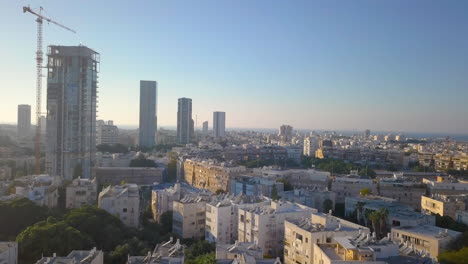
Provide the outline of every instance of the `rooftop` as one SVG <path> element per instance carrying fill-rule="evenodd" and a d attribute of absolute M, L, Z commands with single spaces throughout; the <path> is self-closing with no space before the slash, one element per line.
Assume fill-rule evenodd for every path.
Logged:
<path fill-rule="evenodd" d="M 461 234 L 461 232 L 458 232 L 453 230 L 441 228 L 436 226 L 426 225 L 421 225 L 417 226 L 411 226 L 397 227 L 393 227 L 392 230 L 400 230 L 404 232 L 407 232 L 423 236 L 432 237 L 437 239 L 438 240 L 442 240 L 448 238 L 453 238 Z"/>

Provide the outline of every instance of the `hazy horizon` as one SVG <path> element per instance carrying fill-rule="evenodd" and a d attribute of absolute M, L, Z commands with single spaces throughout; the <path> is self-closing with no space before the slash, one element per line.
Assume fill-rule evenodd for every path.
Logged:
<path fill-rule="evenodd" d="M 2 46 L 0 55 L 6 63 L 0 64 L 0 71 L 8 74 L 2 75 L 2 102 L 0 106 L 0 123 L 16 123 L 18 104 L 29 104 L 35 108 L 35 71 L 36 23 L 31 15 L 22 13 L 22 6 L 30 4 L 35 10 L 42 4 L 46 15 L 77 31 L 75 35 L 53 25 L 44 24 L 44 52 L 47 45 L 76 45 L 83 43 L 101 54 L 99 85 L 98 119 L 113 120 L 118 127 L 138 125 L 139 80 L 154 80 L 158 82 L 158 127 L 176 123 L 177 109 L 177 98 L 186 97 L 193 99 L 193 120 L 198 116 L 198 127 L 207 119 L 212 127 L 212 111 L 225 111 L 227 128 L 275 128 L 287 123 L 297 129 L 397 131 L 460 134 L 468 134 L 468 88 L 466 61 L 468 61 L 468 16 L 468 2 L 461 1 L 443 2 L 414 0 L 344 2 L 327 0 L 283 2 L 241 0 L 236 2 L 205 0 L 193 2 L 179 1 L 121 1 L 116 5 L 88 0 L 72 2 L 42 1 L 10 1 L 2 3 L 0 21 L 6 34 L 0 35 Z M 43 92 L 43 112 L 46 108 L 46 82 L 44 77 Z"/>

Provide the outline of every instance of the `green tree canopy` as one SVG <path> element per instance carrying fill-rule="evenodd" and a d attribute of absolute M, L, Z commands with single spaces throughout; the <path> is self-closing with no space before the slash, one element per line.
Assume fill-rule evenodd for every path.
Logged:
<path fill-rule="evenodd" d="M 23 198 L 19 199 L 10 201 L 0 202 L 0 240 L 14 240 L 15 238 L 21 231 L 37 222 L 45 220 L 48 216 L 48 208 L 37 205 L 28 199 Z"/>
<path fill-rule="evenodd" d="M 468 247 L 465 247 L 457 251 L 449 251 L 441 253 L 438 257 L 438 261 L 442 264 L 468 264 Z"/>
<path fill-rule="evenodd" d="M 294 190 L 294 188 L 289 182 L 287 179 L 281 178 L 283 179 L 277 179 L 276 182 L 280 182 L 284 184 L 283 185 L 284 191 L 287 191 Z"/>
<path fill-rule="evenodd" d="M 198 240 L 193 244 L 185 250 L 185 257 L 186 261 L 191 261 L 195 260 L 198 256 L 204 255 L 209 253 L 213 253 L 216 249 L 215 244 L 209 242 L 205 240 Z M 198 263 L 196 262 L 191 262 L 194 263 Z"/>
<path fill-rule="evenodd" d="M 156 167 L 156 163 L 152 160 L 146 159 L 143 155 L 139 155 L 136 159 L 132 159 L 130 162 L 130 167 Z"/>
<path fill-rule="evenodd" d="M 59 222 L 53 218 L 49 218 L 47 222 L 43 221 L 35 224 L 27 228 L 19 234 L 16 240 L 19 245 L 19 250 L 20 260 L 25 263 L 32 263 L 41 258 L 41 255 L 50 256 L 54 253 L 61 255 L 68 255 L 73 249 L 90 249 L 93 245 L 92 240 L 85 234 L 68 225 L 64 222 Z"/>
<path fill-rule="evenodd" d="M 367 196 L 372 194 L 372 192 L 369 188 L 365 188 L 361 190 L 360 191 L 360 195 L 363 196 Z"/>
<path fill-rule="evenodd" d="M 120 220 L 115 216 L 110 214 L 104 210 L 95 207 L 85 206 L 81 208 L 73 210 L 66 215 L 64 219 L 67 224 L 75 228 L 81 232 L 90 236 L 97 247 L 105 251 L 113 250 L 116 246 L 122 243 L 125 238 L 129 235 L 129 231 Z"/>

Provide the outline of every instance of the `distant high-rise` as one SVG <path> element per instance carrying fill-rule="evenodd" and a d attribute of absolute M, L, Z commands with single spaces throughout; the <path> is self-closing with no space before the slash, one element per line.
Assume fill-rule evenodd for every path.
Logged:
<path fill-rule="evenodd" d="M 208 121 L 204 121 L 203 124 L 203 131 L 202 129 L 203 134 L 206 134 L 204 135 L 208 134 L 208 128 L 209 124 Z"/>
<path fill-rule="evenodd" d="M 186 144 L 191 142 L 194 132 L 194 123 L 192 117 L 192 99 L 188 98 L 179 98 L 178 101 L 177 124 L 177 142 L 181 144 Z"/>
<path fill-rule="evenodd" d="M 157 85 L 156 81 L 140 81 L 140 107 L 139 130 L 139 144 L 141 147 L 145 147 L 152 148 L 155 144 L 155 139 L 157 124 L 157 117 L 156 113 L 157 105 Z"/>
<path fill-rule="evenodd" d="M 293 127 L 289 125 L 281 125 L 279 129 L 279 131 L 278 136 L 279 136 L 281 141 L 284 142 L 290 142 L 292 138 Z"/>
<path fill-rule="evenodd" d="M 366 129 L 365 132 L 365 137 L 367 138 L 371 137 L 370 136 L 371 131 L 368 129 Z"/>
<path fill-rule="evenodd" d="M 225 137 L 225 112 L 221 112 L 217 111 L 215 112 L 213 112 L 213 134 L 215 138 Z"/>
<path fill-rule="evenodd" d="M 29 105 L 21 104 L 23 105 L 18 105 L 17 128 L 17 133 L 19 138 L 23 138 L 28 136 L 30 134 L 31 126 L 31 106 Z"/>
<path fill-rule="evenodd" d="M 78 46 L 48 46 L 48 52 L 47 101 L 47 127 L 46 168 L 48 174 L 68 179 L 80 176 L 86 178 L 91 178 L 91 168 L 95 162 L 96 118 L 99 58 L 99 53 L 82 45 Z"/>

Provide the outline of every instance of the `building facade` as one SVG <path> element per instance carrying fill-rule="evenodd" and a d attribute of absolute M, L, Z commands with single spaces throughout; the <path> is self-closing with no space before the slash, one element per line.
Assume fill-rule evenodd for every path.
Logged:
<path fill-rule="evenodd" d="M 173 201 L 173 232 L 183 238 L 201 239 L 205 237 L 206 206 L 206 202 L 209 201 L 209 196 L 196 195 L 198 196 L 187 196 L 178 201 Z"/>
<path fill-rule="evenodd" d="M 138 228 L 139 224 L 140 206 L 140 198 L 138 186 L 135 184 L 124 184 L 126 185 L 109 186 L 101 191 L 99 195 L 98 202 L 98 207 L 116 216 L 126 225 L 130 227 Z"/>
<path fill-rule="evenodd" d="M 47 173 L 53 176 L 59 176 L 65 179 L 71 179 L 78 176 L 85 178 L 90 178 L 92 165 L 95 161 L 96 129 L 96 119 L 99 57 L 98 53 L 84 46 L 49 46 L 48 50 L 47 101 L 47 132 L 46 165 Z M 82 175 L 72 175 L 77 172 Z"/>
<path fill-rule="evenodd" d="M 17 122 L 17 132 L 18 138 L 24 138 L 29 136 L 31 131 L 31 107 L 30 105 L 20 104 L 22 105 L 18 105 Z"/>
<path fill-rule="evenodd" d="M 0 242 L 0 263 L 9 264 L 17 264 L 18 262 L 18 245 L 16 242 L 12 242 L 8 241 L 9 242 Z"/>
<path fill-rule="evenodd" d="M 455 220 L 456 220 L 456 213 L 459 211 L 466 211 L 466 203 L 468 200 L 468 195 L 446 195 L 437 194 L 430 196 L 421 196 L 421 212 L 428 214 L 438 214 L 442 216 L 448 216 Z"/>
<path fill-rule="evenodd" d="M 192 99 L 188 98 L 179 98 L 178 101 L 177 124 L 177 142 L 180 144 L 186 144 L 191 142 L 194 134 L 194 123 L 192 117 Z"/>
<path fill-rule="evenodd" d="M 153 147 L 155 144 L 155 140 L 157 125 L 157 85 L 156 81 L 140 81 L 140 95 L 139 128 L 139 146 L 149 148 Z"/>
<path fill-rule="evenodd" d="M 298 204 L 287 202 L 277 202 L 271 201 L 270 205 L 264 205 L 251 208 L 245 208 L 239 209 L 239 231 L 238 238 L 239 242 L 250 242 L 255 243 L 263 250 L 264 254 L 268 254 L 270 256 L 280 256 L 283 254 L 284 242 L 284 224 L 286 220 L 290 221 L 296 219 L 300 219 L 306 217 L 310 217 L 312 213 L 318 212 L 316 211 L 318 210 Z"/>
<path fill-rule="evenodd" d="M 78 178 L 73 180 L 71 184 L 66 187 L 66 208 L 79 208 L 85 205 L 90 205 L 92 206 L 96 204 L 97 200 L 97 183 L 96 179 L 84 179 Z"/>
<path fill-rule="evenodd" d="M 218 111 L 214 112 L 213 113 L 213 136 L 216 138 L 220 138 L 225 137 L 225 116 L 226 118 L 225 112 L 221 112 Z"/>
<path fill-rule="evenodd" d="M 101 122 L 98 122 L 97 129 L 97 140 L 96 144 L 99 145 L 114 145 L 118 143 L 119 139 L 119 131 L 118 127 L 113 124 L 113 121 L 109 120 L 110 121 L 99 123 Z"/>

